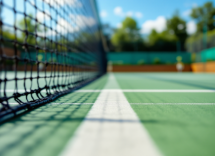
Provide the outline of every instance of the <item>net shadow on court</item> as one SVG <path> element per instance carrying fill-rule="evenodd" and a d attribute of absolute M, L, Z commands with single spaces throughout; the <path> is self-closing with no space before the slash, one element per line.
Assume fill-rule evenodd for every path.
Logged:
<path fill-rule="evenodd" d="M 63 96 L 45 105 L 39 107 L 31 111 L 22 114 L 1 124 L 0 134 L 1 140 L 6 143 L 0 145 L 0 155 L 4 156 L 15 155 L 23 156 L 36 155 L 58 155 L 62 150 L 68 141 L 74 133 L 76 129 L 84 119 L 88 112 L 91 108 L 97 97 L 99 93 L 90 92 L 84 93 L 74 92 Z M 107 76 L 104 76 L 84 87 L 83 89 L 102 89 L 107 81 Z"/>
<path fill-rule="evenodd" d="M 60 98 L 52 103 L 59 102 L 61 104 L 53 104 L 51 103 L 40 107 L 14 119 L 2 124 L 0 132 L 1 141 L 5 143 L 0 145 L 0 155 L 4 156 L 5 155 L 34 155 L 45 154 L 42 152 L 47 152 L 47 155 L 58 155 L 59 153 L 73 134 L 76 129 L 83 120 L 88 112 L 92 106 L 92 104 L 81 104 L 84 103 L 93 103 L 96 99 L 99 93 L 72 93 Z M 63 104 L 65 103 L 81 103 L 79 104 Z"/>

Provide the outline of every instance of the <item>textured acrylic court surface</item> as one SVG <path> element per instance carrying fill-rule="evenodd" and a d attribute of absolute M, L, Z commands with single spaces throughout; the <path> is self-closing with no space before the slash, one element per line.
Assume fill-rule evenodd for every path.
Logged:
<path fill-rule="evenodd" d="M 215 105 L 206 105 L 206 103 L 215 103 L 215 93 L 164 93 L 160 92 L 154 93 L 145 93 L 126 92 L 124 94 L 142 123 L 148 131 L 151 137 L 160 151 L 165 155 L 172 156 L 190 156 L 215 155 Z M 94 103 L 100 92 L 80 92 L 78 93 L 72 93 L 61 98 L 53 102 L 58 104 L 51 104 L 43 106 L 26 114 L 1 125 L 0 130 L 0 156 L 11 155 L 21 156 L 34 155 L 43 155 L 48 156 L 59 155 L 78 127 L 91 108 L 93 104 L 84 105 L 80 104 L 72 105 L 62 103 Z M 176 89 L 180 90 L 193 89 L 215 89 L 215 74 L 169 73 L 114 73 L 115 77 L 121 89 Z M 103 89 L 107 81 L 107 76 L 105 76 L 82 89 Z M 113 85 L 108 89 L 115 89 Z M 197 103 L 201 103 L 201 105 L 194 105 Z M 182 105 L 181 103 L 187 103 Z"/>
<path fill-rule="evenodd" d="M 156 144 L 164 155 L 175 156 L 189 156 L 215 155 L 215 105 L 205 105 L 203 103 L 215 103 L 215 93 L 124 93 L 127 99 L 131 103 L 141 103 L 143 104 L 131 104 L 132 108 L 133 108 L 155 142 Z M 140 73 L 130 74 L 115 74 L 121 89 L 193 89 L 215 89 L 215 74 L 194 74 L 190 73 L 180 74 L 177 73 L 173 74 L 168 73 L 162 74 L 144 74 Z M 190 105 L 166 105 L 163 103 L 190 103 Z M 143 103 L 162 103 L 164 104 L 152 105 L 144 105 Z M 203 105 L 193 105 L 193 103 L 202 103 Z"/>

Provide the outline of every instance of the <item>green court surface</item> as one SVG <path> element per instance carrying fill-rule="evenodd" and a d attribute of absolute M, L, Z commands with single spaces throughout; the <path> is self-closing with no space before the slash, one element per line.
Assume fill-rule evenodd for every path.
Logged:
<path fill-rule="evenodd" d="M 163 155 L 172 156 L 210 156 L 215 155 L 215 92 L 139 92 L 124 92 L 124 94 L 139 118 L 141 122 L 147 130 L 155 144 Z M 58 99 L 49 104 L 47 104 L 16 118 L 2 124 L 0 128 L 0 156 L 9 156 L 13 155 L 20 156 L 56 156 L 60 154 L 79 126 L 93 105 L 100 93 L 101 92 L 73 92 Z M 185 90 L 215 90 L 215 74 L 172 73 L 115 73 L 114 75 L 121 89 L 128 89 L 132 90 L 143 89 L 160 90 L 164 89 Z M 108 81 L 108 74 L 97 80 L 80 90 L 102 90 Z M 113 85 L 107 89 L 115 89 Z"/>
<path fill-rule="evenodd" d="M 146 128 L 158 147 L 164 155 L 175 156 L 190 156 L 215 155 L 215 147 L 214 149 L 215 141 L 215 92 L 213 93 L 124 93 L 127 99 L 138 116 Z M 149 74 L 142 74 L 138 73 L 127 76 L 124 74 L 116 74 L 116 76 L 121 88 L 126 89 L 180 89 L 215 89 L 215 74 Z M 214 105 L 207 105 L 207 103 L 214 103 Z M 145 103 L 155 103 L 153 104 L 143 104 Z"/>
<path fill-rule="evenodd" d="M 10 156 L 12 155 L 17 156 L 55 156 L 59 155 L 62 150 L 67 143 L 90 109 L 95 101 L 99 93 L 75 93 L 75 92 L 59 98 L 53 102 L 49 104 L 45 105 L 14 119 L 7 122 L 1 125 L 0 130 L 0 156 Z M 106 82 L 107 76 L 105 76 L 81 89 L 102 89 Z M 92 103 L 90 104 L 81 104 L 83 103 Z M 72 103 L 79 103 L 77 104 L 70 104 Z"/>
<path fill-rule="evenodd" d="M 214 104 L 213 106 L 183 105 L 155 105 L 157 106 L 149 105 L 132 105 L 132 109 L 133 108 L 155 142 L 158 147 L 164 155 L 175 156 L 211 156 L 215 154 L 215 147 L 214 149 L 215 141 L 215 108 Z"/>
<path fill-rule="evenodd" d="M 146 128 L 158 147 L 164 155 L 175 156 L 190 156 L 215 155 L 215 147 L 214 149 L 215 142 L 215 105 L 204 105 L 204 103 L 215 103 L 215 92 L 213 93 L 124 93 L 129 103 L 139 103 L 137 104 L 130 104 Z M 137 73 L 126 76 L 126 74 L 116 74 L 117 79 L 122 89 L 188 89 L 215 89 L 215 74 L 177 74 L 179 73 L 171 74 L 145 74 Z M 162 103 L 155 105 L 144 105 L 144 103 Z M 185 104 L 170 104 L 172 103 L 187 103 Z M 195 103 L 202 103 L 202 105 L 195 105 Z"/>
<path fill-rule="evenodd" d="M 145 73 L 147 74 L 139 73 L 119 73 L 114 75 L 116 77 L 121 88 L 122 89 L 215 89 L 215 74 L 203 74 L 183 73 Z"/>

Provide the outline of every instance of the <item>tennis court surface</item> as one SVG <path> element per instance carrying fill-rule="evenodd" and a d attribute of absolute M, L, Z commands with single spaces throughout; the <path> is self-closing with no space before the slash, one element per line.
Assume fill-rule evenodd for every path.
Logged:
<path fill-rule="evenodd" d="M 107 73 L 107 64 L 109 71 L 114 71 L 114 63 L 107 56 L 108 49 L 105 45 L 105 36 L 100 18 L 96 0 L 4 0 L 0 0 L 0 156 L 144 156 L 208 156 L 215 155 L 215 78 L 215 74 L 173 73 Z M 141 54 L 137 61 L 138 65 L 131 61 L 135 68 L 147 68 L 147 61 L 150 57 Z M 125 28 L 126 32 L 131 33 L 132 41 L 139 43 L 139 39 L 133 36 L 139 29 L 134 30 Z M 157 56 L 165 57 L 162 53 L 155 57 L 153 68 L 162 63 Z M 177 56 L 177 62 L 182 68 L 183 64 L 178 53 L 173 56 Z M 170 64 L 171 70 L 175 68 L 175 64 Z M 128 60 L 135 58 L 132 50 L 132 56 Z M 152 58 L 148 63 L 153 63 Z M 159 70 L 150 70 L 146 71 L 161 71 Z"/>
<path fill-rule="evenodd" d="M 2 124 L 0 128 L 0 141 L 1 139 L 0 152 L 0 156 L 12 156 L 10 155 L 22 156 L 47 155 L 45 156 L 64 155 L 99 155 L 165 155 L 169 156 L 194 155 L 215 155 L 215 151 L 214 147 L 215 141 L 215 80 L 215 74 L 172 73 L 110 73 L 105 75 L 81 89 L 73 92 L 61 97 L 56 100 L 8 121 Z"/>

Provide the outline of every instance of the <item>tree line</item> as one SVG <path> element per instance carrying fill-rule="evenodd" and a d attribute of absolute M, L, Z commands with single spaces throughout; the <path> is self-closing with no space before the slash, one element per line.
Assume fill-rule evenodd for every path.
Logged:
<path fill-rule="evenodd" d="M 196 22 L 197 28 L 196 32 L 190 36 L 187 32 L 187 25 L 185 20 L 180 16 L 178 12 L 175 12 L 171 18 L 167 19 L 166 25 L 166 29 L 161 32 L 157 32 L 154 28 L 146 38 L 142 35 L 137 23 L 132 17 L 126 17 L 122 22 L 122 27 L 115 29 L 110 29 L 109 25 L 104 25 L 103 28 L 104 33 L 104 37 L 106 41 L 106 50 L 114 52 L 139 51 L 158 51 L 156 52 L 163 51 L 170 52 L 181 51 L 198 52 L 198 50 L 191 48 L 199 45 L 195 42 L 200 40 L 201 43 L 206 42 L 205 48 L 215 46 L 215 44 L 209 44 L 215 41 L 215 32 L 214 34 L 215 26 L 215 8 L 212 2 L 207 2 L 202 6 L 196 7 L 191 10 L 190 17 Z M 208 33 L 209 37 L 210 36 L 207 41 L 204 41 L 203 33 Z"/>
<path fill-rule="evenodd" d="M 48 25 L 40 22 L 35 15 L 30 13 L 12 24 L 8 24 L 4 23 L 4 19 L 0 19 L 0 35 L 3 47 L 14 48 L 12 47 L 16 46 L 18 50 L 23 51 L 23 49 L 32 52 L 37 51 L 42 52 L 54 50 L 60 52 L 83 52 L 87 50 L 96 51 L 98 47 L 97 46 L 100 38 L 99 37 L 100 35 L 98 31 L 93 32 L 87 31 L 89 30 L 84 31 L 70 32 L 69 30 L 65 33 L 55 27 L 51 29 Z M 0 8 L 0 15 L 1 13 L 1 6 Z"/>
<path fill-rule="evenodd" d="M 124 51 L 158 51 L 156 52 L 163 51 L 170 52 L 181 51 L 198 52 L 204 49 L 209 48 L 215 46 L 215 8 L 212 2 L 208 2 L 203 5 L 192 9 L 190 16 L 196 22 L 197 26 L 197 30 L 194 34 L 190 35 L 186 32 L 187 28 L 186 21 L 180 16 L 178 12 L 175 12 L 171 18 L 167 19 L 166 25 L 166 29 L 161 32 L 156 31 L 155 29 L 151 31 L 149 35 L 145 36 L 142 35 L 137 23 L 134 19 L 130 17 L 126 17 L 122 22 L 122 27 L 115 29 L 110 28 L 108 25 L 104 25 L 103 28 L 104 39 L 103 42 L 107 51 L 119 52 Z M 24 43 L 24 42 L 30 45 L 37 45 L 56 48 L 61 51 L 65 51 L 69 48 L 74 48 L 76 49 L 84 46 L 80 46 L 84 44 L 86 48 L 94 46 L 95 38 L 99 38 L 99 33 L 90 34 L 86 32 L 80 33 L 78 32 L 74 35 L 64 34 L 66 35 L 52 35 L 54 41 L 59 44 L 53 44 L 49 39 L 48 35 L 44 33 L 48 31 L 46 27 L 39 23 L 34 22 L 36 18 L 33 14 L 29 14 L 15 23 L 17 27 L 16 32 L 12 24 L 9 29 L 5 29 L 4 19 L 0 18 L 0 34 L 4 40 L 4 45 L 9 46 L 13 46 L 13 42 L 10 42 L 16 40 L 17 42 Z M 69 35 L 70 36 L 76 36 L 72 38 L 66 37 Z M 0 14 L 2 11 L 1 6 L 0 8 Z M 42 36 L 38 34 L 43 34 Z"/>

